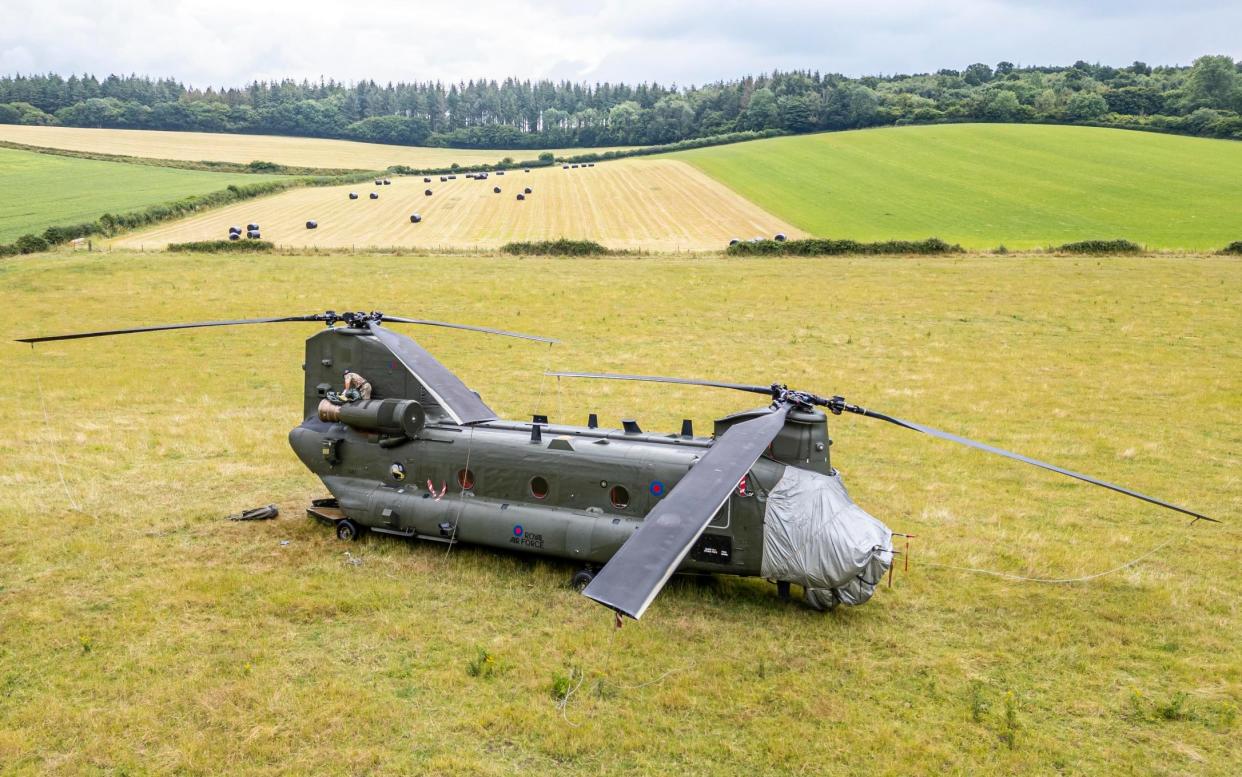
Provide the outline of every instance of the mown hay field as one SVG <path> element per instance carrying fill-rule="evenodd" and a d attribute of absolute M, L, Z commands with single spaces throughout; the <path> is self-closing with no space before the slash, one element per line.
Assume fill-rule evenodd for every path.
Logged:
<path fill-rule="evenodd" d="M 507 242 L 564 238 L 596 240 L 612 248 L 674 251 L 724 248 L 732 237 L 771 237 L 781 231 L 797 237 L 803 233 L 769 214 L 687 164 L 671 159 L 618 160 L 589 167 L 516 169 L 481 181 L 458 177 L 445 183 L 433 175 L 431 184 L 416 176 L 391 178 L 391 185 L 360 184 L 295 190 L 218 209 L 120 237 L 112 245 L 122 248 L 160 248 L 169 243 L 227 238 L 228 226 L 259 223 L 264 238 L 286 247 L 357 247 L 494 248 Z M 520 202 L 515 197 L 529 187 L 533 192 Z M 424 217 L 419 224 L 410 223 L 413 212 Z M 317 220 L 318 228 L 307 230 L 306 220 Z M 358 192 L 358 200 L 349 200 L 350 191 Z M 368 199 L 371 192 L 379 193 L 379 200 Z"/>
<path fill-rule="evenodd" d="M 136 210 L 188 196 L 221 190 L 229 186 L 273 180 L 276 176 L 193 171 L 72 158 L 0 148 L 0 243 L 6 243 L 23 234 L 38 233 L 52 225 L 69 225 L 93 220 L 107 212 L 118 213 Z"/>
<path fill-rule="evenodd" d="M 332 169 L 347 168 L 378 170 L 394 165 L 405 165 L 419 169 L 447 167 L 454 163 L 461 165 L 493 164 L 508 156 L 519 160 L 536 158 L 541 150 L 509 150 L 459 149 L 376 144 L 342 140 L 259 135 L 115 129 L 0 125 L 0 140 L 52 148 L 160 159 L 246 163 L 258 160 L 286 165 Z M 557 155 L 614 150 L 618 147 L 595 149 L 551 149 Z"/>
<path fill-rule="evenodd" d="M 845 258 L 805 260 L 667 256 L 581 260 L 484 256 L 228 256 L 116 254 L 28 256 L 0 263 L 11 337 L 138 324 L 354 308 L 489 325 L 564 338 L 553 348 L 457 331 L 406 328 L 506 416 L 542 412 L 557 420 L 638 418 L 645 429 L 675 429 L 684 415 L 704 424 L 750 401 L 730 392 L 633 384 L 558 383 L 540 376 L 549 367 L 690 375 L 756 382 L 783 380 L 1122 482 L 1226 520 L 1187 527 L 1181 516 L 1099 489 L 862 418 L 832 418 L 833 458 L 859 504 L 915 540 L 911 566 L 864 607 L 821 614 L 779 600 L 762 580 L 674 580 L 641 621 L 615 631 L 609 613 L 565 587 L 572 565 L 373 537 L 345 547 L 301 512 L 323 490 L 290 453 L 284 434 L 300 421 L 302 341 L 314 328 L 281 324 L 0 348 L 0 369 L 13 378 L 0 400 L 7 431 L 0 472 L 0 757 L 7 773 L 626 774 L 1235 774 L 1242 757 L 1242 618 L 1237 553 L 1241 537 L 1242 263 L 1218 256 L 1073 259 L 1050 257 Z M 947 568 L 972 567 L 1034 577 L 1078 577 L 1114 568 L 1156 549 L 1136 565 L 1086 583 L 1025 584 Z M 272 523 L 229 523 L 225 514 L 272 501 L 283 511 Z M 580 670 L 586 679 L 561 707 L 553 690 Z"/>
<path fill-rule="evenodd" d="M 1155 248 L 1217 249 L 1242 237 L 1242 142 L 1087 127 L 989 124 L 963 124 L 876 129 L 779 138 L 680 152 L 676 156 L 695 165 L 765 209 L 816 236 L 865 240 L 918 239 L 931 235 L 972 248 L 1035 248 L 1078 240 L 1124 238 Z"/>

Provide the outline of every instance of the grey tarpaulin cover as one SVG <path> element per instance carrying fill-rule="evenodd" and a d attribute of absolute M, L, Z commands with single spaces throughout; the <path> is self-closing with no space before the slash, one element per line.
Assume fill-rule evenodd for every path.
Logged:
<path fill-rule="evenodd" d="M 829 476 L 790 466 L 768 496 L 765 513 L 762 576 L 769 579 L 793 582 L 805 588 L 808 603 L 819 609 L 829 609 L 837 603 L 856 605 L 866 602 L 892 563 L 892 531 L 851 501 L 838 473 Z"/>

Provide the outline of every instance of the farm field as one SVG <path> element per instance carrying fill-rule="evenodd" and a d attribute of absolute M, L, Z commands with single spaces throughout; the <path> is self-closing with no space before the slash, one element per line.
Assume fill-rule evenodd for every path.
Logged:
<path fill-rule="evenodd" d="M 0 125 L 0 140 L 52 148 L 173 160 L 247 163 L 258 160 L 293 166 L 379 170 L 399 164 L 417 168 L 447 167 L 455 162 L 461 165 L 490 164 L 505 158 L 534 159 L 541 150 L 489 150 L 399 146 L 330 139 L 212 133 L 10 125 Z M 618 147 L 595 149 L 551 149 L 557 155 L 613 150 Z"/>
<path fill-rule="evenodd" d="M 131 211 L 192 195 L 221 190 L 232 184 L 255 183 L 273 179 L 277 176 L 203 172 L 71 158 L 0 148 L 0 243 L 7 243 L 24 233 L 40 233 L 49 226 L 71 224 L 92 220 L 107 212 Z"/>
<path fill-rule="evenodd" d="M 797 237 L 803 233 L 765 212 L 687 164 L 671 159 L 616 160 L 587 168 L 533 168 L 529 174 L 517 169 L 482 181 L 458 177 L 453 181 L 424 183 L 422 177 L 395 177 L 389 186 L 376 187 L 370 182 L 337 187 L 304 188 L 236 204 L 119 237 L 112 245 L 121 248 L 159 248 L 171 242 L 225 239 L 229 225 L 260 224 L 264 239 L 292 247 L 356 247 L 493 248 L 512 241 L 566 238 L 595 240 L 612 248 L 674 251 L 724 248 L 732 237 L 771 236 L 781 231 Z M 529 186 L 534 191 L 522 202 L 515 196 Z M 315 231 L 304 228 L 308 218 L 319 222 Z M 410 214 L 418 212 L 424 220 L 412 225 Z M 360 199 L 349 200 L 348 192 L 357 191 Z M 369 200 L 372 190 L 381 198 Z"/>
<path fill-rule="evenodd" d="M 0 475 L 0 762 L 7 773 L 456 774 L 1050 774 L 1233 775 L 1242 757 L 1242 582 L 1237 573 L 1242 397 L 1242 262 L 1219 256 L 1117 258 L 995 257 L 781 259 L 666 256 L 589 259 L 471 256 L 75 254 L 20 256 L 0 263 L 12 336 L 167 322 L 364 308 L 563 337 L 555 347 L 430 328 L 408 330 L 508 418 L 542 412 L 558 420 L 638 418 L 645 429 L 675 429 L 684 416 L 699 426 L 750 401 L 728 392 L 634 384 L 561 383 L 540 376 L 548 368 L 613 370 L 758 382 L 780 380 L 1096 474 L 1225 520 L 1188 526 L 1177 515 L 1060 477 L 857 417 L 831 418 L 833 460 L 859 504 L 914 540 L 911 566 L 864 607 L 821 614 L 779 600 L 764 581 L 675 579 L 640 622 L 615 630 L 608 612 L 566 588 L 573 565 L 370 536 L 346 547 L 301 512 L 323 490 L 290 453 L 285 433 L 300 421 L 303 342 L 314 326 L 272 325 L 26 345 L 0 342 L 0 370 L 21 379 L 0 400 L 8 431 Z M 1155 550 L 1136 565 L 1086 583 L 1023 584 L 954 567 L 1064 579 L 1108 570 Z M 232 523 L 224 515 L 274 501 L 283 515 L 270 523 Z M 552 688 L 575 670 L 586 680 L 561 709 Z M 468 674 L 485 650 L 490 676 Z"/>
<path fill-rule="evenodd" d="M 1103 128 L 991 124 L 960 124 L 876 129 L 779 138 L 680 152 L 675 156 L 693 164 L 772 213 L 817 236 L 865 240 L 918 239 L 932 235 L 973 248 L 1032 248 L 1085 239 L 1127 238 L 1154 248 L 1216 249 L 1242 237 L 1242 143 Z"/>

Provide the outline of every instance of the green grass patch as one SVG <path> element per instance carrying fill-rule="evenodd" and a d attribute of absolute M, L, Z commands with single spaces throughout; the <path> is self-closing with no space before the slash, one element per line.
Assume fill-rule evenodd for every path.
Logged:
<path fill-rule="evenodd" d="M 0 148 L 0 243 L 8 243 L 24 234 L 40 234 L 49 226 L 90 222 L 107 213 L 133 211 L 223 189 L 231 185 L 242 186 L 277 180 L 278 176 L 237 173 L 214 173 L 83 159 Z"/>
<path fill-rule="evenodd" d="M 960 124 L 865 130 L 779 138 L 680 152 L 675 156 L 693 164 L 776 215 L 816 236 L 833 235 L 857 240 L 916 239 L 932 233 L 970 248 L 1034 248 L 1094 238 L 1102 234 L 1121 234 L 1153 248 L 1214 249 L 1242 233 L 1242 143 L 1101 128 L 1033 125 Z"/>
<path fill-rule="evenodd" d="M 933 237 L 916 241 L 893 240 L 865 243 L 852 240 L 834 240 L 817 238 L 781 241 L 771 240 L 743 241 L 728 247 L 727 253 L 733 255 L 786 255 L 813 256 L 857 254 L 864 255 L 903 254 L 929 255 L 934 254 L 963 253 L 962 247 Z"/>
<path fill-rule="evenodd" d="M 511 242 L 502 246 L 500 251 L 507 254 L 518 255 L 570 256 L 605 255 L 612 253 L 610 249 L 594 241 L 584 240 L 557 239 L 553 240 L 522 242 Z"/>
<path fill-rule="evenodd" d="M 197 241 L 169 244 L 166 249 L 173 252 L 216 253 L 242 253 L 267 252 L 274 249 L 274 245 L 271 241 L 247 239 L 241 239 L 234 241 L 226 240 L 204 241 Z"/>

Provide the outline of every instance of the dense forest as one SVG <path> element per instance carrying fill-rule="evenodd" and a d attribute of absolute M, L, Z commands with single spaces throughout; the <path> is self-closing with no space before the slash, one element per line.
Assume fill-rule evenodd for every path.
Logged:
<path fill-rule="evenodd" d="M 518 149 L 579 146 L 661 144 L 740 131 L 802 132 L 952 121 L 1086 123 L 1242 139 L 1242 64 L 1227 56 L 1203 56 L 1190 67 L 1151 67 L 1138 61 L 1124 68 L 1079 62 L 1067 67 L 1017 67 L 1008 62 L 921 74 L 854 78 L 804 71 L 780 72 L 691 87 L 506 80 L 445 84 L 434 82 L 344 84 L 332 81 L 255 82 L 241 88 L 193 88 L 174 80 L 133 76 L 21 75 L 0 77 L 0 123 L 271 134 L 349 139 L 399 144 Z"/>

